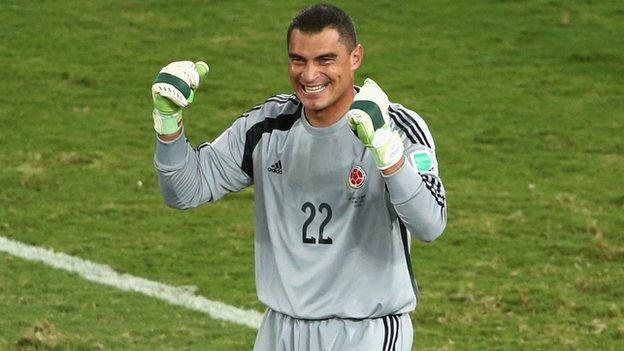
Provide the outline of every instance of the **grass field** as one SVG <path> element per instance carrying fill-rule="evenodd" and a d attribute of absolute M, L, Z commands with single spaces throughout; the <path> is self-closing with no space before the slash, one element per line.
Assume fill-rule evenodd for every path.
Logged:
<path fill-rule="evenodd" d="M 617 1 L 492 1 L 336 2 L 354 17 L 367 57 L 357 80 L 370 75 L 384 87 L 391 99 L 418 111 L 427 121 L 438 145 L 438 157 L 448 194 L 449 222 L 445 235 L 433 244 L 413 243 L 411 260 L 421 288 L 420 308 L 412 315 L 416 330 L 414 350 L 622 350 L 624 343 L 624 60 L 624 3 Z M 154 148 L 149 87 L 160 67 L 178 59 L 206 60 L 211 66 L 210 77 L 186 115 L 187 134 L 194 144 L 213 139 L 241 113 L 274 93 L 290 91 L 286 68 L 285 32 L 289 21 L 305 2 L 239 1 L 1 1 L 0 8 L 0 59 L 2 70 L 0 94 L 0 235 L 112 266 L 116 270 L 172 285 L 195 285 L 202 296 L 247 309 L 264 310 L 256 299 L 253 272 L 253 188 L 231 195 L 217 203 L 186 212 L 166 208 L 159 193 L 152 161 Z M 127 293 L 88 282 L 75 275 L 0 253 L 0 350 L 251 350 L 256 331 L 133 293 Z"/>

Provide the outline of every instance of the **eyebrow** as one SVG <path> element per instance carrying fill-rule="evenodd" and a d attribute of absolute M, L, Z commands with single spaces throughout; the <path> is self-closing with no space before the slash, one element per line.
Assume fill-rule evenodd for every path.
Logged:
<path fill-rule="evenodd" d="M 314 60 L 323 59 L 334 59 L 338 57 L 338 55 L 334 53 L 327 53 L 319 55 L 313 59 L 316 59 Z M 289 52 L 288 56 L 292 59 L 296 59 L 303 58 L 302 56 L 292 52 Z"/>
<path fill-rule="evenodd" d="M 317 57 L 316 59 L 334 59 L 338 57 L 338 55 L 333 53 L 327 53 L 329 54 L 324 54 Z"/>

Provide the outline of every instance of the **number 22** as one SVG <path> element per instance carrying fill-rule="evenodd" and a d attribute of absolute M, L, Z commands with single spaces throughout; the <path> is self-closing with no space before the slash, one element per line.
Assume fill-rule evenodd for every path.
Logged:
<path fill-rule="evenodd" d="M 316 214 L 316 209 L 314 205 L 309 202 L 305 202 L 302 206 L 301 210 L 306 213 L 310 210 L 309 216 L 304 223 L 302 229 L 302 242 L 309 244 L 316 244 L 317 242 L 316 238 L 312 236 L 308 236 L 308 228 L 314 219 Z M 324 237 L 323 233 L 326 226 L 332 218 L 332 211 L 330 206 L 326 203 L 321 203 L 318 207 L 319 212 L 322 214 L 325 212 L 325 218 L 322 222 L 319 227 L 318 242 L 320 244 L 332 244 L 333 242 L 332 238 L 328 236 Z"/>

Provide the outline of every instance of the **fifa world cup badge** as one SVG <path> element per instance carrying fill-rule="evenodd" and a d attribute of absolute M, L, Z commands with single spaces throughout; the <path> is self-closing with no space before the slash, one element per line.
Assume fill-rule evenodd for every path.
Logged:
<path fill-rule="evenodd" d="M 351 170 L 349 174 L 348 180 L 348 184 L 351 188 L 355 189 L 359 189 L 363 186 L 367 179 L 367 175 L 366 174 L 362 168 L 358 166 L 354 166 Z"/>

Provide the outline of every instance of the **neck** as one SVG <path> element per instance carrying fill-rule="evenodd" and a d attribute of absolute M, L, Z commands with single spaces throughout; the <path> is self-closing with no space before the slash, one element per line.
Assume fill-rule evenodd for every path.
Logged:
<path fill-rule="evenodd" d="M 355 89 L 349 89 L 341 99 L 332 105 L 322 110 L 310 110 L 305 107 L 305 114 L 311 126 L 318 127 L 327 127 L 334 124 L 344 116 L 349 109 L 353 101 L 355 94 Z"/>

